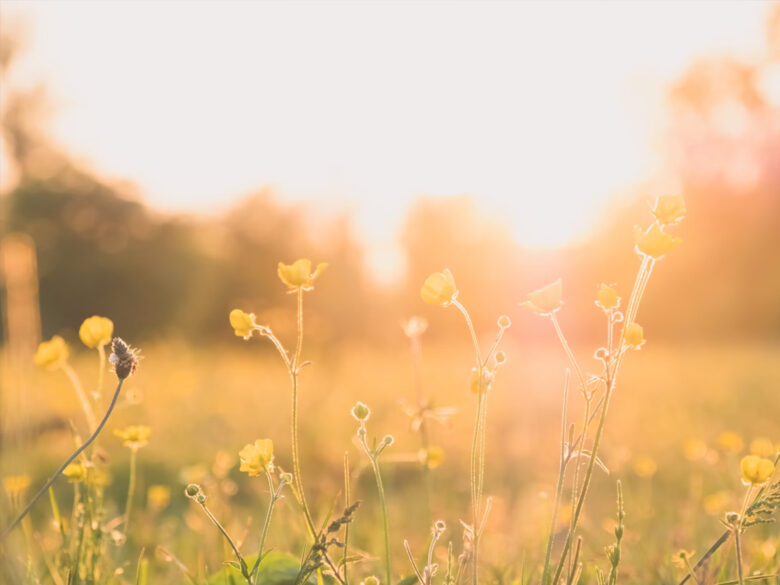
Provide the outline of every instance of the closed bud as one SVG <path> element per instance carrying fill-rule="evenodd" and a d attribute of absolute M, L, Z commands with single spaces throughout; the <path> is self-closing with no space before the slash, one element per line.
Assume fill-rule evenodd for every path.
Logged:
<path fill-rule="evenodd" d="M 201 489 L 199 485 L 192 483 L 186 486 L 185 493 L 189 498 L 194 498 L 200 493 Z"/>
<path fill-rule="evenodd" d="M 355 406 L 352 408 L 351 413 L 354 418 L 359 421 L 365 421 L 369 418 L 370 414 L 370 410 L 368 406 L 361 402 L 357 402 Z"/>

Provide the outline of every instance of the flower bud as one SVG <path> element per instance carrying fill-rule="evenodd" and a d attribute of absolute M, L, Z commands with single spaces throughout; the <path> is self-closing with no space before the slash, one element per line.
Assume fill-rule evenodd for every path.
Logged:
<path fill-rule="evenodd" d="M 624 337 L 624 339 L 627 345 L 637 349 L 641 347 L 645 342 L 643 335 L 643 329 L 638 323 L 631 323 L 626 326 Z"/>
<path fill-rule="evenodd" d="M 655 206 L 652 212 L 658 222 L 665 225 L 672 225 L 677 223 L 685 217 L 686 211 L 685 203 L 682 197 L 678 195 L 662 195 L 657 198 Z"/>
<path fill-rule="evenodd" d="M 119 337 L 115 337 L 112 342 L 112 353 L 109 357 L 109 362 L 114 365 L 114 369 L 117 376 L 120 380 L 125 379 L 136 371 L 139 359 L 137 349 L 132 348 Z"/>
<path fill-rule="evenodd" d="M 502 329 L 506 329 L 510 327 L 511 325 L 511 319 L 506 315 L 501 315 L 498 319 L 497 323 L 499 328 Z"/>
<path fill-rule="evenodd" d="M 363 403 L 359 401 L 354 406 L 351 411 L 352 416 L 357 420 L 362 422 L 368 420 L 370 414 L 370 410 L 368 406 Z"/>
<path fill-rule="evenodd" d="M 393 436 L 388 434 L 389 435 L 384 436 L 381 442 L 382 447 L 385 447 L 390 446 L 394 443 L 394 439 Z"/>
<path fill-rule="evenodd" d="M 456 298 L 458 293 L 452 273 L 447 268 L 440 272 L 432 273 L 425 281 L 421 289 L 421 296 L 424 302 L 445 307 L 452 303 Z"/>
<path fill-rule="evenodd" d="M 597 295 L 596 305 L 606 311 L 618 307 L 620 303 L 620 298 L 614 288 L 601 282 Z"/>
<path fill-rule="evenodd" d="M 185 491 L 186 496 L 190 498 L 195 498 L 201 491 L 201 487 L 197 484 L 191 483 L 186 486 Z"/>

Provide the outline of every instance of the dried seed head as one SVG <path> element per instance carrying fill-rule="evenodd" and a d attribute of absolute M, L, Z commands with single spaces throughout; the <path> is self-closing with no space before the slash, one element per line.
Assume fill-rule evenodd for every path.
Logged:
<path fill-rule="evenodd" d="M 121 338 L 115 337 L 112 342 L 112 353 L 109 358 L 109 362 L 114 365 L 114 369 L 117 376 L 120 380 L 123 380 L 135 372 L 139 361 L 138 350 L 131 347 L 125 342 Z"/>

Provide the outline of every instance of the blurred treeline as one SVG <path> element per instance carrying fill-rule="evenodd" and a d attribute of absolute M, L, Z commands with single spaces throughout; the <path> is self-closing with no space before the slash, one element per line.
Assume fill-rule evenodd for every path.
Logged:
<path fill-rule="evenodd" d="M 368 275 L 360 245 L 346 215 L 323 222 L 301 205 L 282 204 L 270 190 L 261 190 L 218 217 L 169 216 L 146 207 L 129 186 L 107 182 L 80 168 L 48 141 L 42 123 L 46 91 L 20 92 L 4 87 L 2 130 L 18 176 L 14 189 L 2 196 L 0 211 L 2 233 L 27 233 L 37 247 L 42 335 L 74 330 L 84 317 L 94 314 L 110 315 L 123 335 L 134 340 L 176 334 L 205 342 L 231 338 L 226 314 L 235 306 L 254 311 L 283 334 L 294 306 L 276 276 L 276 263 L 304 256 L 331 264 L 316 293 L 306 297 L 312 309 L 307 325 L 318 340 L 400 339 L 399 319 L 420 312 L 436 323 L 433 331 L 443 335 L 463 326 L 460 320 L 421 304 L 418 288 L 429 271 L 452 268 L 464 299 L 480 328 L 491 327 L 499 313 L 509 313 L 519 326 L 512 329 L 518 340 L 548 339 L 550 332 L 542 320 L 529 318 L 516 308 L 525 293 L 562 275 L 566 308 L 561 318 L 575 341 L 600 337 L 602 325 L 593 302 L 598 282 L 615 282 L 627 297 L 638 261 L 632 250 L 632 225 L 649 222 L 648 204 L 658 193 L 643 185 L 619 197 L 592 237 L 566 249 L 547 251 L 524 249 L 513 242 L 508 225 L 481 212 L 478 200 L 464 195 L 448 198 L 422 197 L 410 211 L 400 234 L 408 268 L 405 281 L 387 289 L 374 284 Z M 719 58 L 695 63 L 670 90 L 664 145 L 688 203 L 689 216 L 678 229 L 686 243 L 658 267 L 639 316 L 648 337 L 715 342 L 777 341 L 780 336 L 780 54 L 780 10 L 775 10 L 768 28 L 766 55 L 752 63 Z M 14 41 L 4 34 L 0 54 L 3 76 L 13 64 Z"/>

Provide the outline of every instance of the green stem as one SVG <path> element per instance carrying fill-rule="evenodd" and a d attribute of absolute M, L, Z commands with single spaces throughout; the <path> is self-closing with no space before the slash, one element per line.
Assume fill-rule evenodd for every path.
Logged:
<path fill-rule="evenodd" d="M 606 375 L 607 379 L 606 390 L 592 449 L 582 487 L 573 516 L 572 522 L 552 581 L 555 585 L 559 580 L 568 554 L 572 544 L 574 536 L 584 504 L 593 474 L 598 451 L 605 426 L 606 418 L 610 401 L 615 385 L 620 365 L 625 354 L 623 348 L 626 327 L 632 321 L 624 320 L 618 345 L 618 352 L 612 374 L 607 367 Z M 641 296 L 653 265 L 651 259 L 645 257 L 641 264 L 637 275 L 629 302 L 627 317 L 632 319 L 636 314 Z"/>
<path fill-rule="evenodd" d="M 84 411 L 89 426 L 89 430 L 93 432 L 97 425 L 93 408 L 89 400 L 77 375 L 71 366 L 66 362 L 62 367 L 63 371 L 69 379 L 75 390 Z"/>
<path fill-rule="evenodd" d="M 554 543 L 554 534 L 558 511 L 562 497 L 563 485 L 565 476 L 566 462 L 566 419 L 567 401 L 569 386 L 570 371 L 567 369 L 563 394 L 561 429 L 559 470 L 554 501 L 549 533 L 547 542 L 543 572 L 542 577 L 542 585 L 547 585 L 549 577 L 550 564 L 552 547 Z"/>
<path fill-rule="evenodd" d="M 37 500 L 43 495 L 59 476 L 65 468 L 83 452 L 97 437 L 105 425 L 115 406 L 123 384 L 124 379 L 120 379 L 118 383 L 110 404 L 107 411 L 95 430 L 85 443 L 74 452 L 49 479 L 44 485 L 36 494 L 19 515 L 0 535 L 0 541 L 1 543 L 29 512 Z"/>
<path fill-rule="evenodd" d="M 290 372 L 292 387 L 292 449 L 293 475 L 296 493 L 304 514 L 307 526 L 312 537 L 316 537 L 316 530 L 311 513 L 308 506 L 302 482 L 300 467 L 298 436 L 298 376 L 303 337 L 303 291 L 300 287 L 297 291 L 297 337 L 296 348 L 291 365 Z"/>
<path fill-rule="evenodd" d="M 482 363 L 481 354 L 477 337 L 470 315 L 463 305 L 455 299 L 453 303 L 463 315 L 473 342 L 478 380 L 478 401 L 470 460 L 472 516 L 474 535 L 472 566 L 472 579 L 473 585 L 478 585 L 478 567 L 479 531 L 482 484 L 482 479 L 484 467 L 484 451 L 485 445 L 483 433 L 484 412 L 486 408 L 486 394 L 482 387 Z"/>
<path fill-rule="evenodd" d="M 249 574 L 253 576 L 255 585 L 259 584 L 258 583 L 259 566 L 262 560 L 267 536 L 272 516 L 273 509 L 276 502 L 279 497 L 279 492 L 283 486 L 281 484 L 278 492 L 274 487 L 273 480 L 270 472 L 267 467 L 265 470 L 271 497 L 262 529 L 258 553 L 257 558 Z"/>
<path fill-rule="evenodd" d="M 390 551 L 390 540 L 389 519 L 385 493 L 384 487 L 376 454 L 372 454 L 370 458 L 371 463 L 375 477 L 382 511 L 383 521 L 385 555 L 386 583 L 392 584 L 391 562 Z"/>
<path fill-rule="evenodd" d="M 198 502 L 208 517 L 218 529 L 229 544 L 233 551 L 238 561 L 242 575 L 246 580 L 249 585 L 253 585 L 245 560 L 234 542 L 226 530 L 209 509 L 204 502 Z"/>
<path fill-rule="evenodd" d="M 351 503 L 350 478 L 349 453 L 345 450 L 344 457 L 344 477 L 345 509 L 350 507 Z M 348 565 L 347 561 L 348 557 L 350 529 L 350 522 L 345 525 L 344 547 L 343 556 L 343 579 L 345 583 L 348 583 L 348 574 L 347 576 Z"/>
<path fill-rule="evenodd" d="M 99 358 L 98 381 L 96 391 L 96 398 L 101 397 L 103 385 L 104 383 L 106 358 L 105 353 L 105 349 L 104 345 L 99 345 L 97 349 Z"/>
<path fill-rule="evenodd" d="M 128 534 L 128 529 L 135 489 L 136 479 L 137 455 L 138 448 L 131 448 L 129 478 L 125 512 L 124 519 L 124 530 L 125 534 Z"/>

